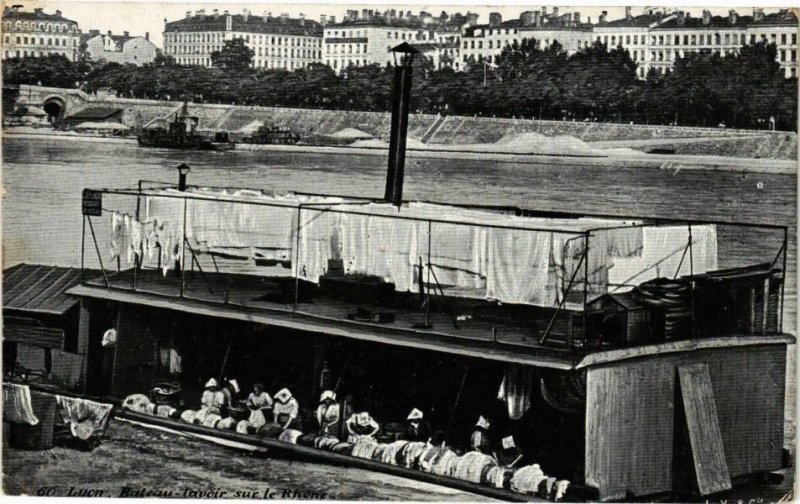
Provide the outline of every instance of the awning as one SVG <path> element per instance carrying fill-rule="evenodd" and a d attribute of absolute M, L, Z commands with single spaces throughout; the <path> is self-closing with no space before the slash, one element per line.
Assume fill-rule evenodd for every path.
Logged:
<path fill-rule="evenodd" d="M 62 315 L 77 304 L 80 300 L 67 294 L 67 290 L 79 284 L 81 280 L 81 269 L 74 268 L 24 264 L 19 264 L 3 271 L 3 292 L 2 297 L 4 310 L 17 310 L 24 312 Z"/>

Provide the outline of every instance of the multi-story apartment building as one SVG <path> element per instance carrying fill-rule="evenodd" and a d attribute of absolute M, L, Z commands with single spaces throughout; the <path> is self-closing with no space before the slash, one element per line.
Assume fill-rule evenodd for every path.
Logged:
<path fill-rule="evenodd" d="M 419 49 L 423 57 L 429 58 L 437 69 L 447 65 L 459 69 L 458 48 L 461 36 L 459 23 L 466 22 L 466 18 L 456 15 L 452 20 L 445 13 L 437 19 L 425 12 L 415 15 L 391 10 L 381 13 L 364 9 L 359 17 L 358 11 L 349 11 L 342 22 L 336 23 L 334 17 L 324 26 L 322 62 L 329 66 L 338 73 L 349 66 L 362 66 L 376 64 L 384 65 L 394 61 L 389 49 L 405 41 L 412 43 Z"/>
<path fill-rule="evenodd" d="M 650 67 L 651 58 L 650 45 L 650 32 L 660 24 L 671 20 L 676 15 L 648 8 L 642 15 L 633 16 L 630 7 L 625 8 L 625 17 L 617 20 L 608 20 L 606 10 L 602 13 L 596 24 L 592 28 L 592 34 L 594 41 L 604 43 L 609 49 L 621 47 L 629 52 L 632 59 L 637 65 L 637 77 L 645 78 Z"/>
<path fill-rule="evenodd" d="M 207 15 L 204 10 L 197 11 L 194 15 L 188 10 L 184 19 L 165 24 L 164 39 L 164 54 L 173 57 L 178 64 L 212 66 L 211 54 L 222 49 L 225 41 L 240 38 L 244 39 L 246 45 L 254 51 L 253 67 L 260 68 L 295 70 L 322 61 L 322 27 L 320 23 L 303 17 L 291 18 L 285 14 L 275 17 L 266 12 L 261 16 L 252 15 L 247 9 L 243 14 L 230 14 L 227 10 L 221 13 L 216 9 Z"/>
<path fill-rule="evenodd" d="M 522 13 L 519 18 L 503 22 L 499 13 L 490 13 L 490 24 L 469 26 L 464 29 L 461 47 L 461 59 L 463 64 L 486 60 L 492 64 L 505 48 L 521 41 L 535 39 L 541 48 L 549 47 L 557 41 L 570 55 L 588 45 L 591 40 L 591 25 L 581 22 L 579 13 L 559 15 L 558 7 L 554 7 L 552 14 L 548 14 L 546 8 L 541 11 L 527 11 Z"/>
<path fill-rule="evenodd" d="M 60 9 L 53 14 L 45 14 L 42 8 L 37 8 L 32 12 L 23 11 L 21 5 L 15 5 L 10 7 L 5 7 L 3 13 L 3 59 L 18 57 L 41 57 L 54 54 L 60 54 L 73 61 L 77 58 L 80 41 L 80 31 L 76 22 L 63 17 Z"/>
<path fill-rule="evenodd" d="M 747 43 L 747 27 L 752 21 L 752 17 L 739 15 L 735 10 L 730 10 L 728 16 L 713 16 L 706 10 L 700 18 L 692 17 L 687 13 L 679 11 L 669 19 L 665 19 L 650 31 L 649 38 L 649 66 L 662 74 L 670 70 L 676 59 L 692 52 L 709 51 L 718 53 L 722 56 L 738 51 L 741 46 Z"/>
<path fill-rule="evenodd" d="M 798 37 L 798 19 L 793 11 L 787 9 L 773 14 L 765 15 L 761 9 L 754 9 L 752 23 L 748 25 L 746 32 L 748 42 L 753 43 L 764 40 L 776 44 L 778 52 L 777 58 L 786 77 L 798 77 L 797 67 Z"/>
<path fill-rule="evenodd" d="M 81 36 L 81 47 L 91 59 L 124 64 L 144 65 L 153 61 L 157 54 L 157 48 L 149 39 L 149 33 L 145 33 L 145 36 L 132 36 L 126 31 L 121 35 L 113 35 L 111 31 L 106 34 L 102 34 L 97 30 L 90 30 L 89 33 Z"/>

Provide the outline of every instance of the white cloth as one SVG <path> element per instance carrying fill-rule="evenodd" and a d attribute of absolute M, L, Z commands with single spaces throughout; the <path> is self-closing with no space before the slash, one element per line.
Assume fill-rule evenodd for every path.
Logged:
<path fill-rule="evenodd" d="M 78 430 L 86 433 L 84 439 L 89 437 L 95 432 L 104 431 L 114 405 L 96 402 L 86 399 L 56 395 L 56 400 L 64 424 L 69 425 L 74 432 L 79 423 L 81 428 Z"/>
<path fill-rule="evenodd" d="M 481 476 L 483 469 L 489 466 L 498 465 L 491 456 L 476 451 L 472 451 L 465 454 L 460 458 L 456 467 L 455 477 L 460 479 L 477 483 L 481 483 Z"/>
<path fill-rule="evenodd" d="M 555 304 L 548 294 L 550 252 L 552 232 L 525 232 L 502 229 L 488 229 L 487 286 L 486 297 L 505 302 L 531 304 L 546 306 Z"/>
<path fill-rule="evenodd" d="M 512 420 L 518 420 L 531 407 L 531 399 L 534 387 L 533 369 L 525 365 L 507 365 L 504 376 L 499 388 L 497 399 L 505 402 L 506 404 L 509 416 Z"/>
<path fill-rule="evenodd" d="M 609 274 L 609 283 L 613 285 L 638 285 L 652 279 L 661 277 L 672 278 L 685 275 L 702 273 L 718 269 L 716 226 L 711 225 L 692 225 L 692 247 L 691 254 L 686 249 L 689 239 L 689 226 L 652 226 L 643 228 L 643 242 L 641 256 L 614 259 Z"/>
<path fill-rule="evenodd" d="M 24 385 L 4 383 L 3 386 L 3 420 L 14 423 L 19 423 L 31 425 L 37 425 L 39 422 L 33 411 L 29 386 Z"/>

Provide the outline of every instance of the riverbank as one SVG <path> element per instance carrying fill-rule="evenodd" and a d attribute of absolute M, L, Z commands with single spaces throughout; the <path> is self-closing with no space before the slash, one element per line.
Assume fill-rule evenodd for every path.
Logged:
<path fill-rule="evenodd" d="M 611 149 L 605 155 L 599 149 L 597 154 L 544 154 L 533 152 L 505 152 L 501 150 L 483 151 L 476 145 L 429 144 L 424 147 L 410 147 L 407 151 L 407 159 L 451 159 L 526 164 L 571 165 L 578 161 L 587 166 L 610 167 L 636 167 L 666 170 L 675 173 L 686 170 L 717 171 L 740 173 L 795 174 L 797 170 L 797 161 L 785 160 L 670 154 L 649 154 L 626 149 L 622 151 Z M 303 153 L 353 156 L 388 156 L 388 148 L 340 146 L 237 144 L 236 149 L 244 151 L 285 153 Z M 9 139 L 23 139 L 90 142 L 116 144 L 129 144 L 137 142 L 135 138 L 125 137 L 111 137 L 49 132 L 45 133 L 17 132 L 11 130 L 3 131 L 3 137 Z"/>

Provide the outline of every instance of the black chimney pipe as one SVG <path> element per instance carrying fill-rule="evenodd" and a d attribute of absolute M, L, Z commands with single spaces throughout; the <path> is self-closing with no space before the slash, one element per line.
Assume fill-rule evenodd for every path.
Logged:
<path fill-rule="evenodd" d="M 399 207 L 402 203 L 405 155 L 410 101 L 410 93 L 412 82 L 412 68 L 413 56 L 419 51 L 405 41 L 391 50 L 394 54 L 395 59 L 393 96 L 388 168 L 384 199 Z M 401 54 L 398 62 L 398 54 Z"/>

